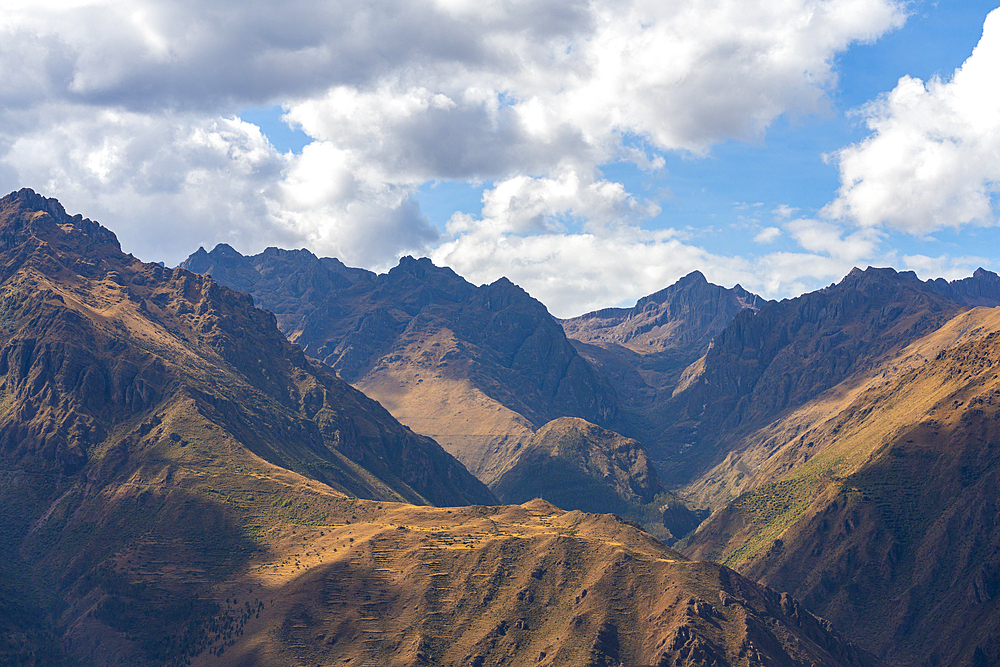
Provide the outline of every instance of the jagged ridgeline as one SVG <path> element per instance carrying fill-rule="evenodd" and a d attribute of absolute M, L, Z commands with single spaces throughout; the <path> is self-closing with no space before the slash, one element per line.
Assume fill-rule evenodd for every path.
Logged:
<path fill-rule="evenodd" d="M 0 662 L 5 664 L 254 665 L 352 664 L 599 665 L 872 665 L 871 656 L 853 647 L 795 602 L 717 565 L 693 562 L 615 517 L 561 511 L 542 501 L 498 509 L 489 491 L 437 445 L 399 425 L 384 409 L 305 356 L 278 331 L 273 315 L 253 308 L 250 298 L 188 271 L 147 264 L 121 252 L 113 234 L 90 220 L 66 214 L 58 203 L 25 189 L 0 200 L 0 609 Z"/>
<path fill-rule="evenodd" d="M 542 304 L 505 278 L 479 287 L 427 259 L 401 258 L 399 265 L 382 275 L 347 267 L 333 258 L 320 258 L 307 251 L 270 248 L 255 256 L 245 256 L 223 243 L 210 252 L 200 249 L 181 265 L 209 275 L 233 288 L 247 290 L 261 307 L 274 310 L 281 329 L 308 353 L 329 363 L 358 388 L 382 403 L 395 417 L 418 432 L 432 436 L 504 499 L 519 502 L 541 496 L 565 508 L 618 513 L 669 541 L 681 536 L 698 524 L 698 516 L 660 486 L 655 474 L 610 450 L 627 440 L 635 458 L 647 460 L 642 444 L 617 433 L 659 433 L 646 425 L 660 389 L 638 392 L 618 380 L 620 376 L 639 377 L 637 369 L 621 374 L 592 358 L 597 347 L 569 339 L 566 330 L 578 335 L 594 323 L 566 328 Z M 634 312 L 601 311 L 601 336 L 611 339 L 614 325 L 629 330 L 617 337 L 641 346 L 642 355 L 616 345 L 633 357 L 649 360 L 647 378 L 669 366 L 673 378 L 704 353 L 712 336 L 738 312 L 761 301 L 740 288 L 729 290 L 710 285 L 695 273 L 677 286 L 642 300 Z M 553 424 L 587 423 L 587 428 L 562 429 L 561 441 L 577 440 L 572 449 L 592 456 L 560 456 L 542 445 Z M 650 473 L 656 490 L 641 500 L 631 489 L 647 486 Z M 596 472 L 611 465 L 615 479 Z M 531 464 L 523 459 L 531 451 Z"/>
<path fill-rule="evenodd" d="M 445 505 L 496 502 L 490 492 L 437 444 L 402 427 L 385 410 L 321 366 L 312 363 L 276 329 L 272 315 L 254 308 L 250 299 L 194 273 L 143 263 L 121 252 L 114 234 L 92 221 L 67 215 L 58 203 L 24 189 L 0 200 L 0 501 L 5 509 L 0 546 L 7 572 L 22 572 L 15 597 L 47 603 L 70 599 L 84 605 L 95 586 L 126 591 L 121 600 L 149 595 L 154 607 L 136 607 L 170 625 L 195 598 L 134 592 L 116 569 L 102 566 L 128 547 L 160 564 L 170 551 L 204 583 L 241 568 L 258 547 L 258 539 L 275 518 L 318 521 L 324 512 L 290 491 L 310 479 L 333 495 Z M 99 617 L 109 601 L 90 610 Z"/>
<path fill-rule="evenodd" d="M 686 404 L 704 415 L 702 430 L 716 442 L 717 463 L 687 488 L 688 494 L 720 509 L 683 546 L 690 557 L 717 559 L 758 580 L 790 592 L 891 664 L 945 665 L 994 664 L 1000 658 L 998 486 L 997 373 L 1000 292 L 996 274 L 979 269 L 970 279 L 920 282 L 913 273 L 871 268 L 854 271 L 836 286 L 764 307 L 755 317 L 740 316 L 718 339 Z"/>

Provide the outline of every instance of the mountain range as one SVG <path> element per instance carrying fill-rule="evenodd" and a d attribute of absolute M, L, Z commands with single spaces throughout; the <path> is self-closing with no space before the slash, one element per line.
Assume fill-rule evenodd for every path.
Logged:
<path fill-rule="evenodd" d="M 430 438 L 416 434 L 281 334 L 274 315 L 254 307 L 251 298 L 195 273 L 142 262 L 122 252 L 112 232 L 27 189 L 0 199 L 0 497 L 4 519 L 0 533 L 0 662 L 19 665 L 357 664 L 590 665 L 659 664 L 875 665 L 873 656 L 848 642 L 798 602 L 713 563 L 691 561 L 627 521 L 610 515 L 561 510 L 541 500 L 500 507 L 491 491 Z M 608 446 L 586 449 L 584 471 L 602 471 L 609 461 L 631 461 L 629 474 L 612 478 L 643 501 L 658 487 L 637 443 L 601 431 Z M 578 418 L 566 427 L 550 427 L 552 437 L 600 428 Z"/>
<path fill-rule="evenodd" d="M 228 246 L 197 252 L 176 270 L 124 255 L 112 232 L 27 189 L 0 198 L 0 633 L 2 664 L 791 665 L 988 665 L 1000 660 L 1000 552 L 997 436 L 1000 277 L 982 268 L 966 279 L 920 281 L 913 272 L 860 268 L 825 289 L 778 302 L 711 284 L 697 271 L 629 308 L 607 309 L 562 321 L 505 278 L 479 287 L 428 260 L 408 257 L 381 276 L 300 250 L 272 249 L 248 258 Z"/>
<path fill-rule="evenodd" d="M 1000 304 L 1000 277 L 982 268 L 966 279 L 921 281 L 911 272 L 857 268 L 837 284 L 793 299 L 770 303 L 741 289 L 713 286 L 697 271 L 629 308 L 606 309 L 559 322 L 571 346 L 593 371 L 583 376 L 589 385 L 603 387 L 609 409 L 599 416 L 592 412 L 564 410 L 553 422 L 532 421 L 525 409 L 518 412 L 526 421 L 515 448 L 486 447 L 470 468 L 502 498 L 515 502 L 537 494 L 564 507 L 593 511 L 594 505 L 636 520 L 665 539 L 683 536 L 707 514 L 688 507 L 708 508 L 716 514 L 678 545 L 690 556 L 720 560 L 756 578 L 801 597 L 861 643 L 895 664 L 956 664 L 1000 655 L 988 618 L 996 615 L 982 602 L 996 595 L 990 546 L 994 539 L 985 519 L 978 519 L 962 558 L 936 554 L 950 583 L 943 589 L 972 605 L 968 611 L 940 592 L 924 594 L 930 575 L 911 580 L 874 567 L 887 552 L 891 561 L 926 548 L 924 533 L 893 541 L 878 558 L 857 556 L 909 521 L 896 515 L 918 510 L 939 521 L 961 494 L 939 489 L 940 478 L 912 480 L 896 471 L 883 480 L 880 466 L 890 450 L 897 468 L 906 457 L 887 443 L 887 423 L 899 431 L 921 423 L 912 400 L 885 422 L 884 413 L 859 402 L 873 386 L 911 371 L 975 336 L 986 336 L 990 327 L 964 319 Z M 419 398 L 402 412 L 389 391 L 373 392 L 404 422 L 418 425 L 469 409 L 453 394 L 422 414 Z M 839 493 L 853 499 L 850 482 L 860 475 L 879 480 L 877 495 L 860 495 L 879 508 L 856 515 L 844 505 L 822 504 Z M 822 539 L 806 527 L 834 525 L 833 519 L 816 519 L 816 513 L 833 512 L 857 542 L 813 554 Z M 412 351 L 396 346 L 366 372 L 368 384 L 388 368 L 413 367 Z M 844 435 L 845 423 L 855 424 L 868 439 L 856 449 Z M 962 608 L 960 624 L 940 622 L 941 608 Z M 382 381 L 387 388 L 405 379 L 419 386 L 419 378 L 396 371 Z M 986 471 L 995 461 L 988 450 L 969 455 Z M 420 260 L 428 272 L 451 273 L 424 260 L 404 259 L 396 270 Z M 937 396 L 936 376 L 918 386 L 927 396 Z M 406 300 L 383 290 L 381 304 L 402 303 Z M 990 507 L 983 497 L 973 496 L 969 506 Z M 903 394 L 908 378 L 885 392 Z M 983 631 L 963 631 L 974 617 Z M 673 490 L 677 495 L 659 497 L 654 489 Z M 367 291 L 358 280 L 349 290 Z M 970 463 L 956 464 L 969 475 Z M 254 295 L 263 303 L 265 289 Z"/>

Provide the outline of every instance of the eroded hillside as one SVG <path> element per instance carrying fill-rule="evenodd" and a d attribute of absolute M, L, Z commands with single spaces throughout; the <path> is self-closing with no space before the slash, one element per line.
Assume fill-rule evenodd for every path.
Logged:
<path fill-rule="evenodd" d="M 996 451 L 999 386 L 996 364 L 1000 356 L 1000 310 L 979 308 L 959 314 L 945 325 L 908 345 L 889 361 L 844 382 L 757 433 L 692 489 L 699 494 L 745 492 L 718 512 L 689 539 L 685 551 L 694 557 L 719 559 L 751 577 L 790 592 L 846 630 L 849 635 L 896 664 L 970 664 L 976 656 L 989 661 L 999 656 L 997 610 L 1000 535 L 996 489 L 1000 481 L 1000 452 Z"/>

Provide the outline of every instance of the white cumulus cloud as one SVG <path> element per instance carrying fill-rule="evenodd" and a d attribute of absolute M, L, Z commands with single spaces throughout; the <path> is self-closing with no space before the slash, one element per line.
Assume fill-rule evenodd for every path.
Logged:
<path fill-rule="evenodd" d="M 731 279 L 754 278 L 738 261 L 715 256 L 669 232 L 649 232 L 642 224 L 660 211 L 657 203 L 602 175 L 601 167 L 623 159 L 649 171 L 663 168 L 666 151 L 702 156 L 720 141 L 760 139 L 777 116 L 823 112 L 837 83 L 834 58 L 853 43 L 871 41 L 905 21 L 901 0 L 786 0 L 769 4 L 742 0 L 573 0 L 561 3 L 442 0 L 243 1 L 145 0 L 9 2 L 0 20 L 0 187 L 32 187 L 117 230 L 126 248 L 145 258 L 177 262 L 195 247 L 225 241 L 251 253 L 266 245 L 303 245 L 360 265 L 383 267 L 403 252 L 432 253 L 473 276 L 507 273 L 528 283 L 527 268 L 552 258 L 553 276 L 567 282 L 558 297 L 577 305 L 660 288 L 663 280 L 709 264 Z M 455 216 L 442 237 L 417 206 L 416 190 L 430 180 L 488 182 L 480 213 Z M 276 105 L 312 140 L 300 154 L 280 154 L 255 127 L 238 119 L 239 109 Z M 601 297 L 568 296 L 573 289 L 592 289 Z M 658 268 L 636 268 L 640 261 L 659 262 Z"/>
<path fill-rule="evenodd" d="M 860 110 L 873 134 L 866 139 L 836 153 L 842 183 L 837 197 L 824 211 L 829 217 L 847 220 L 865 227 L 886 227 L 920 235 L 944 228 L 975 224 L 996 224 L 997 218 L 995 203 L 1000 187 L 1000 61 L 1000 10 L 993 10 L 986 19 L 981 40 L 967 61 L 947 80 L 936 78 L 926 82 L 908 76 L 901 78 L 895 89 Z"/>

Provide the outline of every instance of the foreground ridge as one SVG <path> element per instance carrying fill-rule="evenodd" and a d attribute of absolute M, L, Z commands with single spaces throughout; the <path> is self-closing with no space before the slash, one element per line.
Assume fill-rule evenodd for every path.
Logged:
<path fill-rule="evenodd" d="M 218 594 L 261 601 L 238 638 L 193 664 L 252 665 L 321 664 L 406 665 L 693 665 L 875 665 L 874 659 L 845 642 L 789 596 L 766 589 L 719 565 L 690 561 L 630 525 L 611 516 L 566 512 L 538 500 L 519 506 L 459 508 L 452 511 L 359 501 L 341 505 L 330 523 L 281 536 L 282 554 L 260 564 L 244 581 L 220 589 Z"/>

